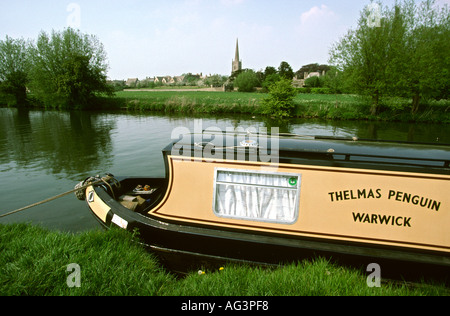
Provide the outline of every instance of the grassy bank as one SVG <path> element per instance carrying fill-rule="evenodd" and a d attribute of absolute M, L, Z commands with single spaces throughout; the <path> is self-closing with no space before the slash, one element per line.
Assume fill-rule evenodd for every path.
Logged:
<path fill-rule="evenodd" d="M 160 111 L 168 113 L 176 112 L 190 114 L 213 114 L 230 113 L 254 115 L 258 116 L 262 115 L 262 100 L 268 95 L 263 93 L 244 93 L 234 92 L 230 93 L 197 91 L 122 91 L 117 93 L 115 98 L 109 99 L 104 99 L 101 103 L 102 108 L 116 109 L 118 108 L 142 111 Z M 410 100 L 401 98 L 387 98 L 383 99 L 380 113 L 375 116 L 370 114 L 370 100 L 357 95 L 333 95 L 311 94 L 298 94 L 295 99 L 296 108 L 294 116 L 300 118 L 317 118 L 339 120 L 368 120 L 418 122 L 450 123 L 450 101 L 446 100 L 436 101 L 430 101 L 422 106 L 420 111 L 414 115 L 410 113 Z"/>
<path fill-rule="evenodd" d="M 116 101 L 119 101 L 122 107 L 130 110 L 151 111 L 176 112 L 194 114 L 200 113 L 211 114 L 229 113 L 246 114 L 261 114 L 260 103 L 265 94 L 256 93 L 232 93 L 216 92 L 194 91 L 154 91 L 150 92 L 140 91 L 133 91 L 131 92 L 124 91 L 116 93 Z"/>
<path fill-rule="evenodd" d="M 368 287 L 363 272 L 331 264 L 325 260 L 295 264 L 273 270 L 242 266 L 226 266 L 220 271 L 207 271 L 202 276 L 195 272 L 182 279 L 178 279 L 164 270 L 153 256 L 147 252 L 137 243 L 133 242 L 131 234 L 120 230 L 86 232 L 77 235 L 50 231 L 38 227 L 22 224 L 0 225 L 0 295 L 94 295 L 105 296 L 109 295 L 188 296 L 281 296 L 304 295 L 448 295 L 448 288 L 441 286 L 422 285 L 414 288 L 407 284 L 382 283 L 380 288 Z M 72 271 L 67 271 L 68 264 L 77 263 L 81 271 L 80 287 L 69 288 L 66 282 Z"/>
<path fill-rule="evenodd" d="M 124 109 L 132 111 L 156 111 L 166 113 L 195 114 L 240 114 L 256 116 L 263 116 L 262 100 L 268 95 L 264 93 L 216 92 L 210 91 L 196 91 L 192 89 L 185 89 L 181 91 L 142 90 L 118 91 L 114 97 L 98 97 L 92 108 L 98 110 L 113 110 Z M 376 115 L 370 115 L 370 99 L 357 95 L 341 94 L 337 95 L 323 94 L 299 93 L 294 100 L 296 106 L 293 117 L 298 118 L 314 118 L 334 120 L 359 120 L 439 123 L 450 124 L 450 100 L 431 100 L 421 105 L 420 110 L 414 114 L 410 113 L 411 99 L 389 97 L 381 99 L 380 112 Z M 33 103 L 34 98 L 30 96 L 29 107 L 41 107 L 39 103 Z M 0 95 L 0 105 L 6 106 L 10 102 Z"/>

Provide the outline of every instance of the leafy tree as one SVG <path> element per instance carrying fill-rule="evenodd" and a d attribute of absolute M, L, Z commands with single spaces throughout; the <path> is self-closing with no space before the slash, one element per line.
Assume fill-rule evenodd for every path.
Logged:
<path fill-rule="evenodd" d="M 229 78 L 229 82 L 234 83 L 235 79 L 242 73 L 247 71 L 250 69 L 240 69 L 235 71 L 234 71 Z"/>
<path fill-rule="evenodd" d="M 295 89 L 292 85 L 291 80 L 287 79 L 281 79 L 269 87 L 269 96 L 263 100 L 264 113 L 279 118 L 287 118 L 293 115 L 295 108 L 294 99 L 297 93 Z"/>
<path fill-rule="evenodd" d="M 70 108 L 74 108 L 78 106 L 87 106 L 94 96 L 94 91 L 107 91 L 103 86 L 102 74 L 98 72 L 98 69 L 91 69 L 89 65 L 89 57 L 81 55 L 74 54 L 63 62 L 62 66 L 66 71 L 66 73 L 60 76 L 58 82 L 58 91 L 60 95 L 64 97 Z"/>
<path fill-rule="evenodd" d="M 412 97 L 412 113 L 417 112 L 421 98 L 437 98 L 445 96 L 449 88 L 450 76 L 450 57 L 448 53 L 450 49 L 450 17 L 448 5 L 440 9 L 435 0 L 427 0 L 419 4 L 412 0 L 403 0 L 391 8 L 378 6 L 382 8 L 380 22 L 378 26 L 371 25 L 369 9 L 362 11 L 356 30 L 351 30 L 338 42 L 334 45 L 330 53 L 330 61 L 336 65 L 338 69 L 343 71 L 343 77 L 348 85 L 354 87 L 357 92 L 368 95 L 372 97 L 371 113 L 376 114 L 379 107 L 380 99 L 383 95 L 408 96 Z"/>
<path fill-rule="evenodd" d="M 26 104 L 27 94 L 27 85 L 29 81 L 29 57 L 28 50 L 30 44 L 22 39 L 13 39 L 8 36 L 7 35 L 5 40 L 0 42 L 0 92 L 2 92 L 13 97 L 16 105 L 22 105 Z"/>
<path fill-rule="evenodd" d="M 278 69 L 278 73 L 282 78 L 292 80 L 294 76 L 294 73 L 292 68 L 287 62 L 283 61 L 280 65 Z"/>
<path fill-rule="evenodd" d="M 267 66 L 264 71 L 263 73 L 262 80 L 260 81 L 264 82 L 268 76 L 274 75 L 279 73 L 278 72 L 276 68 L 271 66 Z"/>
<path fill-rule="evenodd" d="M 250 92 L 254 91 L 255 87 L 259 86 L 260 84 L 258 77 L 254 71 L 252 70 L 247 70 L 242 72 L 238 75 L 234 81 L 234 86 L 238 87 L 238 91 L 241 92 Z"/>
<path fill-rule="evenodd" d="M 386 74 L 388 58 L 388 52 L 390 45 L 388 21 L 385 17 L 381 18 L 379 27 L 375 27 L 370 24 L 371 13 L 367 10 L 362 10 L 358 25 L 357 30 L 349 30 L 347 34 L 337 43 L 332 48 L 330 61 L 338 66 L 338 68 L 343 70 L 346 79 L 359 93 L 368 95 L 372 97 L 371 114 L 376 115 L 378 111 L 381 96 L 386 93 L 387 87 Z"/>
<path fill-rule="evenodd" d="M 392 38 L 393 46 L 397 49 L 393 52 L 390 67 L 391 73 L 393 73 L 391 85 L 393 94 L 412 97 L 412 113 L 417 113 L 421 98 L 439 98 L 443 96 L 443 91 L 448 91 L 450 79 L 450 57 L 448 53 L 450 49 L 450 17 L 448 5 L 438 11 L 435 1 L 429 0 L 417 5 L 411 0 L 407 0 L 395 7 L 395 13 L 390 12 L 393 23 L 393 34 L 397 36 Z"/>
<path fill-rule="evenodd" d="M 309 73 L 314 72 L 318 72 L 322 74 L 323 71 L 327 72 L 332 68 L 329 66 L 324 64 L 320 65 L 317 63 L 312 63 L 314 64 L 310 64 L 302 66 L 296 73 L 295 71 L 295 76 L 300 79 L 303 79 L 304 77 L 305 72 Z"/>
<path fill-rule="evenodd" d="M 228 78 L 227 76 L 223 76 L 218 74 L 215 74 L 205 79 L 205 85 L 210 86 L 217 87 L 221 87 L 224 85 Z"/>
<path fill-rule="evenodd" d="M 184 76 L 183 82 L 188 86 L 196 86 L 201 79 L 200 75 L 197 74 L 195 75 L 191 73 L 187 73 L 182 75 Z"/>
<path fill-rule="evenodd" d="M 314 88 L 318 88 L 323 86 L 323 80 L 321 80 L 321 78 L 317 76 L 313 76 L 305 80 L 305 87 Z"/>
<path fill-rule="evenodd" d="M 262 87 L 264 92 L 268 92 L 271 85 L 272 85 L 282 79 L 279 74 L 275 72 L 266 76 L 264 82 L 263 80 Z"/>
<path fill-rule="evenodd" d="M 277 70 L 276 68 L 271 66 L 267 66 L 265 69 L 264 74 L 265 78 L 270 75 L 277 74 Z"/>
<path fill-rule="evenodd" d="M 46 106 L 73 108 L 85 108 L 92 104 L 92 100 L 98 94 L 105 93 L 112 94 L 112 88 L 106 84 L 106 72 L 108 67 L 103 46 L 96 37 L 80 33 L 70 27 L 61 32 L 52 32 L 50 36 L 43 32 L 39 34 L 37 42 L 32 52 L 31 90 L 43 101 Z"/>
<path fill-rule="evenodd" d="M 324 86 L 329 89 L 332 94 L 339 94 L 343 92 L 344 88 L 344 86 L 342 76 L 342 72 L 341 72 L 335 67 L 331 67 L 330 69 L 323 78 Z"/>

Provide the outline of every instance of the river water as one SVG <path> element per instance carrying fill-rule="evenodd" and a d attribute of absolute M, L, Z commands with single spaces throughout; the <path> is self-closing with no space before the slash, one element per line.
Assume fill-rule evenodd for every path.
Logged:
<path fill-rule="evenodd" d="M 450 143 L 450 125 L 339 121 L 301 120 L 292 120 L 279 122 L 268 119 L 248 116 L 192 117 L 154 113 L 114 112 L 43 111 L 0 108 L 0 215 L 46 199 L 68 191 L 74 188 L 75 184 L 90 176 L 109 172 L 117 176 L 164 176 L 165 173 L 161 150 L 170 143 L 173 131 L 179 127 L 194 132 L 199 125 L 204 129 L 215 127 L 224 131 L 229 128 L 253 129 L 279 127 L 281 132 L 305 135 L 338 136 L 391 140 L 439 143 Z M 0 224 L 23 222 L 38 224 L 51 229 L 72 232 L 77 232 L 99 228 L 97 221 L 93 218 L 84 202 L 78 200 L 71 194 L 62 198 L 1 219 Z"/>

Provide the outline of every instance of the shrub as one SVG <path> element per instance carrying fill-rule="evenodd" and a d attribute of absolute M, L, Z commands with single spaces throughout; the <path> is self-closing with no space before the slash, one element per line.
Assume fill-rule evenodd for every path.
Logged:
<path fill-rule="evenodd" d="M 315 76 L 314 76 L 305 80 L 305 86 L 307 87 L 314 88 L 318 88 L 323 86 L 322 81 L 319 77 Z"/>
<path fill-rule="evenodd" d="M 224 84 L 225 88 L 225 92 L 232 92 L 234 89 L 234 84 L 232 82 L 228 82 Z"/>
<path fill-rule="evenodd" d="M 276 73 L 272 74 L 267 75 L 263 83 L 262 84 L 263 92 L 268 92 L 271 85 L 272 85 L 281 79 L 280 75 Z"/>
<path fill-rule="evenodd" d="M 263 100 L 264 113 L 279 118 L 290 117 L 293 113 L 295 109 L 294 99 L 297 93 L 295 88 L 292 85 L 291 80 L 283 79 L 269 86 L 269 96 Z"/>
<path fill-rule="evenodd" d="M 297 93 L 302 94 L 307 94 L 311 93 L 311 88 L 307 87 L 299 87 L 301 88 L 296 88 Z"/>
<path fill-rule="evenodd" d="M 309 91 L 313 94 L 331 94 L 331 90 L 328 88 L 311 88 L 311 91 Z"/>
<path fill-rule="evenodd" d="M 257 76 L 255 72 L 252 70 L 248 70 L 238 75 L 234 81 L 234 86 L 238 87 L 238 91 L 241 92 L 251 92 L 259 85 L 259 81 Z"/>

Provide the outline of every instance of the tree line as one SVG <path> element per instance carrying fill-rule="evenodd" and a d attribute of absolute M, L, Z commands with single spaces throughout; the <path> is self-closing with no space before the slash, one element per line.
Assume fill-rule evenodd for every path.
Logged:
<path fill-rule="evenodd" d="M 16 39 L 6 36 L 6 40 L 0 41 L 0 92 L 9 97 L 8 104 L 19 106 L 26 105 L 31 102 L 47 107 L 51 107 L 81 109 L 89 106 L 98 94 L 112 94 L 112 87 L 107 85 L 106 76 L 108 67 L 106 53 L 102 44 L 95 36 L 83 34 L 71 28 L 67 28 L 63 31 L 52 31 L 50 35 L 42 31 L 35 42 L 30 40 Z"/>
<path fill-rule="evenodd" d="M 347 34 L 334 44 L 330 52 L 330 62 L 335 66 L 334 74 L 339 79 L 338 83 L 349 86 L 357 93 L 370 96 L 372 100 L 371 105 L 371 114 L 376 115 L 379 111 L 381 98 L 385 96 L 394 96 L 411 98 L 411 113 L 416 113 L 419 109 L 419 105 L 422 99 L 447 99 L 450 91 L 450 22 L 449 7 L 445 4 L 442 8 L 433 0 L 428 0 L 418 4 L 413 0 L 404 0 L 391 7 L 383 6 L 381 2 L 373 3 L 367 8 L 361 12 L 356 29 L 349 30 Z"/>
<path fill-rule="evenodd" d="M 400 0 L 392 7 L 385 6 L 380 2 L 373 2 L 361 12 L 356 28 L 350 30 L 331 47 L 329 65 L 309 64 L 295 72 L 287 62 L 283 61 L 278 68 L 267 66 L 263 72 L 246 69 L 233 73 L 228 79 L 225 89 L 232 90 L 236 87 L 243 92 L 254 91 L 255 87 L 261 87 L 263 92 L 270 92 L 270 88 L 281 81 L 292 81 L 295 75 L 300 79 L 304 78 L 304 72 L 326 72 L 325 76 L 313 77 L 305 81 L 306 86 L 313 88 L 324 87 L 328 93 L 353 93 L 369 96 L 371 100 L 370 114 L 375 115 L 381 110 L 383 98 L 393 96 L 411 99 L 411 105 L 403 104 L 395 105 L 402 110 L 410 107 L 413 114 L 417 112 L 423 100 L 436 99 L 448 99 L 450 88 L 450 13 L 448 5 L 438 6 L 435 0 L 426 0 L 418 4 L 413 0 Z M 48 107 L 71 108 L 87 108 L 99 94 L 113 94 L 113 87 L 107 84 L 106 75 L 108 67 L 105 50 L 96 36 L 83 34 L 76 30 L 68 28 L 60 32 L 54 31 L 50 34 L 41 31 L 36 41 L 9 38 L 0 42 L 0 93 L 9 97 L 9 103 L 19 105 L 26 104 L 30 101 Z M 276 88 L 281 92 L 280 88 L 287 86 L 285 82 Z M 218 82 L 223 83 L 225 77 L 220 77 Z"/>
<path fill-rule="evenodd" d="M 312 91 L 308 88 L 326 88 L 321 90 L 331 94 L 342 93 L 353 93 L 370 97 L 371 101 L 370 111 L 372 115 L 377 115 L 381 109 L 383 97 L 397 97 L 408 98 L 412 101 L 410 105 L 404 103 L 395 105 L 395 110 L 404 110 L 410 107 L 412 114 L 418 113 L 420 103 L 432 99 L 448 99 L 450 88 L 450 17 L 448 5 L 440 6 L 433 0 L 427 0 L 417 4 L 414 0 L 402 0 L 391 7 L 385 6 L 380 2 L 373 2 L 361 12 L 357 27 L 348 31 L 342 38 L 335 42 L 330 50 L 329 65 L 310 64 L 304 66 L 294 74 L 302 80 L 305 72 L 326 72 L 326 76 L 315 76 L 305 80 L 306 91 Z M 235 84 L 242 91 L 252 91 L 255 86 L 263 87 L 263 91 L 270 91 L 270 87 L 281 79 L 293 79 L 294 73 L 286 62 L 282 62 L 278 70 L 273 67 L 267 67 L 264 72 L 260 71 L 244 70 L 236 75 Z"/>

